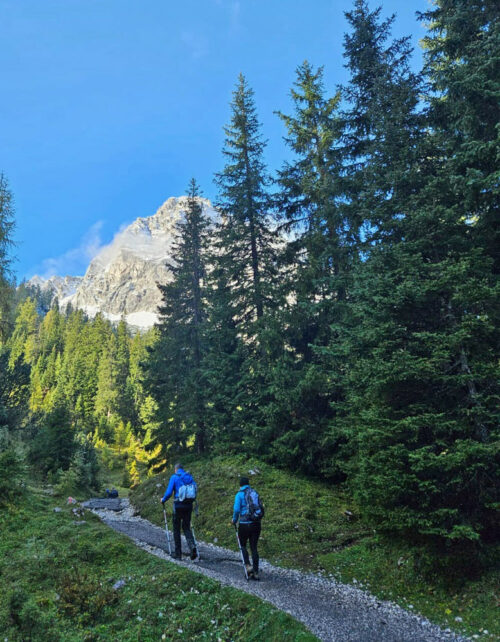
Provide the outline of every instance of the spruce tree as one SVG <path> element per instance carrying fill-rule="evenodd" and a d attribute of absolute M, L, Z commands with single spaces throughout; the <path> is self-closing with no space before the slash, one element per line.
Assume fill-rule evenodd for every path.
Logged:
<path fill-rule="evenodd" d="M 479 541 L 490 529 L 495 477 L 493 436 L 499 420 L 493 399 L 498 395 L 498 365 L 494 355 L 498 347 L 498 332 L 491 321 L 498 315 L 494 292 L 496 285 L 491 276 L 491 262 L 474 241 L 473 211 L 465 214 L 451 178 L 450 164 L 456 161 L 446 157 L 446 136 L 430 129 L 432 109 L 426 121 L 417 106 L 418 83 L 409 70 L 409 51 L 402 40 L 382 48 L 388 33 L 376 14 L 369 13 L 364 2 L 358 2 L 351 40 L 356 46 L 346 51 L 353 71 L 351 95 L 358 95 L 357 78 L 369 79 L 369 69 L 358 69 L 364 49 L 380 52 L 382 63 L 397 54 L 398 65 L 388 65 L 384 83 L 374 83 L 369 117 L 364 157 L 353 175 L 353 186 L 362 178 L 367 186 L 368 239 L 352 290 L 351 323 L 345 325 L 341 346 L 348 364 L 349 432 L 357 453 L 350 466 L 351 483 L 365 512 L 377 518 L 382 528 L 439 543 L 447 541 L 459 547 Z M 394 102 L 394 118 L 376 117 L 375 106 L 388 108 L 387 98 Z M 352 111 L 351 132 L 359 126 L 358 112 Z"/>
<path fill-rule="evenodd" d="M 277 276 L 276 261 L 277 239 L 268 190 L 269 179 L 263 157 L 266 144 L 262 139 L 260 123 L 257 116 L 253 92 L 243 75 L 240 74 L 231 105 L 231 119 L 225 130 L 226 136 L 223 151 L 226 162 L 223 170 L 216 175 L 215 181 L 219 189 L 217 203 L 221 218 L 214 241 L 214 263 L 215 306 L 228 305 L 226 312 L 220 307 L 212 314 L 220 325 L 220 340 L 226 350 L 217 366 L 217 354 L 210 368 L 220 374 L 217 407 L 224 403 L 222 397 L 229 393 L 226 399 L 233 435 L 244 432 L 258 434 L 262 431 L 268 395 L 268 381 L 269 346 L 267 338 L 270 317 L 278 304 L 275 286 Z M 239 366 L 237 388 L 232 387 L 236 372 L 227 370 L 231 363 Z"/>
<path fill-rule="evenodd" d="M 117 367 L 117 379 L 116 383 L 118 391 L 118 414 L 136 427 L 138 421 L 136 409 L 134 403 L 134 396 L 133 385 L 130 376 L 130 337 L 126 322 L 121 318 L 116 330 L 117 340 L 117 351 L 116 355 Z"/>
<path fill-rule="evenodd" d="M 223 153 L 227 162 L 223 170 L 217 174 L 215 181 L 219 189 L 217 207 L 223 217 L 218 232 L 218 261 L 226 270 L 231 290 L 236 321 L 241 332 L 250 340 L 255 338 L 257 321 L 263 317 L 266 307 L 271 305 L 273 280 L 276 276 L 274 257 L 274 236 L 271 225 L 269 196 L 267 190 L 268 178 L 263 156 L 265 145 L 260 132 L 261 127 L 257 117 L 253 91 L 242 74 L 240 74 L 231 105 L 231 121 L 224 129 L 226 136 Z"/>
<path fill-rule="evenodd" d="M 420 16 L 429 26 L 429 32 L 423 41 L 427 72 L 431 89 L 430 124 L 439 140 L 446 159 L 446 171 L 457 203 L 462 209 L 462 215 L 468 218 L 473 239 L 493 261 L 493 272 L 498 275 L 500 271 L 500 226 L 498 173 L 500 102 L 500 14 L 498 3 L 493 0 L 437 0 L 432 9 Z"/>
<path fill-rule="evenodd" d="M 38 354 L 38 349 L 37 342 L 39 319 L 36 308 L 36 304 L 33 299 L 28 298 L 19 306 L 16 317 L 14 329 L 8 341 L 9 355 L 9 367 L 13 367 L 17 362 L 24 363 L 31 365 L 35 362 Z"/>
<path fill-rule="evenodd" d="M 152 450 L 161 444 L 163 453 L 152 462 L 155 466 L 170 448 L 185 449 L 194 437 L 196 452 L 203 453 L 209 446 L 206 431 L 205 409 L 207 401 L 202 366 L 205 350 L 206 302 L 205 292 L 207 239 L 209 222 L 205 214 L 199 188 L 193 178 L 189 186 L 184 220 L 179 223 L 179 238 L 173 248 L 170 267 L 174 278 L 169 284 L 159 285 L 162 296 L 162 302 L 159 308 L 160 320 L 158 325 L 159 339 L 149 351 L 150 357 L 146 372 L 146 388 L 158 403 L 158 416 L 161 423 L 149 440 L 148 449 Z"/>
<path fill-rule="evenodd" d="M 219 263 L 217 254 L 212 254 L 209 260 L 212 267 L 208 275 L 207 304 L 207 332 L 206 336 L 207 350 L 203 366 L 209 402 L 207 409 L 207 419 L 214 442 L 213 449 L 225 453 L 228 449 L 240 450 L 245 427 L 242 409 L 245 403 L 246 395 L 242 386 L 243 366 L 248 355 L 248 350 L 238 331 L 237 317 L 225 263 Z"/>
<path fill-rule="evenodd" d="M 96 414 L 105 417 L 110 420 L 113 415 L 119 416 L 120 398 L 122 394 L 122 389 L 120 385 L 120 370 L 117 357 L 118 349 L 118 341 L 116 335 L 112 332 L 109 337 L 106 346 L 99 359 L 97 387 L 95 399 L 95 410 Z"/>
<path fill-rule="evenodd" d="M 411 69 L 412 50 L 409 37 L 390 39 L 395 16 L 382 20 L 380 6 L 371 12 L 365 0 L 355 0 L 353 10 L 345 13 L 351 30 L 344 37 L 345 65 L 350 74 L 350 82 L 341 89 L 346 106 L 344 111 L 343 152 L 344 177 L 343 186 L 345 215 L 362 233 L 357 241 L 364 241 L 363 251 L 368 251 L 379 239 L 388 235 L 399 235 L 398 222 L 404 214 L 407 202 L 425 181 L 417 158 L 421 151 L 420 144 L 424 129 L 418 106 L 419 95 L 422 90 L 422 77 Z"/>
<path fill-rule="evenodd" d="M 331 341 L 331 324 L 341 316 L 346 296 L 347 280 L 352 259 L 350 255 L 351 236 L 357 232 L 345 219 L 342 207 L 342 158 L 340 150 L 341 123 L 338 112 L 339 94 L 327 98 L 324 89 L 322 68 L 315 70 L 307 61 L 297 68 L 297 77 L 291 93 L 294 109 L 293 115 L 279 114 L 287 129 L 286 141 L 294 153 L 293 160 L 285 164 L 277 178 L 281 189 L 277 198 L 279 212 L 289 239 L 282 253 L 282 298 L 286 303 L 281 310 L 279 326 L 284 342 L 272 371 L 273 398 L 268 407 L 268 431 L 263 435 L 266 440 L 273 439 L 272 454 L 282 463 L 308 470 L 314 465 L 316 470 L 330 468 L 331 452 L 324 458 L 323 434 L 332 415 L 332 405 L 341 394 L 322 364 L 322 350 Z"/>
<path fill-rule="evenodd" d="M 11 260 L 10 253 L 13 245 L 13 241 L 12 237 L 14 229 L 14 209 L 12 193 L 9 189 L 7 180 L 4 174 L 0 172 L 0 340 L 5 340 L 12 330 L 11 323 L 11 307 L 13 300 L 13 291 L 10 268 Z"/>

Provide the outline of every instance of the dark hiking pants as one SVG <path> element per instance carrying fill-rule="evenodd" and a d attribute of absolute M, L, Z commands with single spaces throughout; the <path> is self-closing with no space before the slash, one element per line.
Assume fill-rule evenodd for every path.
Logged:
<path fill-rule="evenodd" d="M 175 555 L 181 555 L 182 551 L 181 542 L 181 535 L 180 530 L 182 524 L 182 529 L 184 533 L 190 552 L 192 552 L 195 546 L 191 529 L 191 525 L 192 503 L 184 506 L 177 506 L 174 508 L 173 519 L 173 531 L 175 547 Z"/>
<path fill-rule="evenodd" d="M 245 563 L 245 564 L 249 564 L 249 555 L 246 546 L 248 540 L 249 542 L 252 556 L 253 568 L 254 573 L 258 573 L 259 569 L 259 557 L 257 547 L 258 540 L 261 532 L 261 522 L 254 522 L 248 524 L 240 523 L 238 533 Z"/>

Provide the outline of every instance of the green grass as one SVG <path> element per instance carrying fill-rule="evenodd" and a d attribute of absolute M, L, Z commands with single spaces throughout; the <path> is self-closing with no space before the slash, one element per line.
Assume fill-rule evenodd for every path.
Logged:
<path fill-rule="evenodd" d="M 246 640 L 284 640 L 310 642 L 317 639 L 291 617 L 257 599 L 230 588 L 223 588 L 218 583 L 141 551 L 127 538 L 111 530 L 89 512 L 85 513 L 85 524 L 76 525 L 71 509 L 61 501 L 33 488 L 13 507 L 0 513 L 0 633 L 8 641 L 65 642 L 181 640 Z M 125 578 L 125 587 L 113 591 L 113 583 Z M 55 506 L 61 506 L 61 512 L 54 512 Z"/>
<path fill-rule="evenodd" d="M 340 580 L 360 585 L 379 597 L 390 599 L 415 612 L 419 612 L 439 624 L 467 634 L 480 634 L 482 640 L 493 639 L 500 634 L 498 615 L 498 573 L 494 568 L 477 580 L 451 580 L 448 575 L 420 571 L 418 564 L 419 550 L 401 541 L 391 540 L 377 533 L 362 519 L 357 508 L 345 490 L 305 479 L 254 460 L 235 457 L 220 457 L 213 459 L 191 460 L 187 466 L 198 482 L 200 513 L 194 520 L 197 536 L 201 539 L 235 549 L 234 532 L 230 526 L 233 502 L 240 474 L 259 471 L 249 479 L 262 496 L 266 509 L 260 546 L 261 556 L 282 566 L 329 574 Z M 150 478 L 130 493 L 131 500 L 143 516 L 160 525 L 163 518 L 159 502 L 170 475 L 166 473 Z"/>

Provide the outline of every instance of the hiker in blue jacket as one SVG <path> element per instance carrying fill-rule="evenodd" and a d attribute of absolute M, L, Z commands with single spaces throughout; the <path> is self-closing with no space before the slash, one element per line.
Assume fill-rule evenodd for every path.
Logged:
<path fill-rule="evenodd" d="M 250 488 L 248 477 L 240 477 L 240 488 L 235 497 L 233 512 L 232 524 L 235 525 L 239 522 L 238 533 L 248 577 L 259 581 L 259 558 L 257 546 L 261 531 L 261 524 L 260 519 L 254 520 L 250 519 L 250 514 L 248 504 L 245 495 L 245 490 Z M 248 552 L 246 547 L 247 541 L 249 541 L 252 555 L 252 565 L 250 565 Z"/>
<path fill-rule="evenodd" d="M 179 491 L 182 486 L 187 486 L 191 484 L 196 484 L 191 474 L 183 470 L 181 463 L 176 463 L 174 467 L 174 473 L 171 477 L 167 488 L 161 501 L 162 505 L 174 494 L 173 511 L 173 528 L 175 551 L 171 554 L 173 558 L 181 560 L 182 556 L 181 536 L 180 531 L 181 525 L 190 550 L 190 556 L 193 561 L 197 556 L 197 551 L 191 527 L 191 518 L 194 499 L 187 498 L 182 500 L 179 496 Z"/>

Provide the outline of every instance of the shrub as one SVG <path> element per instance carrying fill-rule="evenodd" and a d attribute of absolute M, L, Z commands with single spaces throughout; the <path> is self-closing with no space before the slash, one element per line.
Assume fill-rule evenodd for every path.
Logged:
<path fill-rule="evenodd" d="M 0 506 L 5 506 L 23 491 L 21 484 L 21 479 L 23 471 L 23 467 L 22 462 L 12 447 L 10 447 L 0 452 Z"/>
<path fill-rule="evenodd" d="M 92 623 L 97 621 L 106 607 L 115 603 L 118 598 L 116 593 L 111 586 L 105 585 L 95 577 L 92 576 L 85 572 L 76 568 L 71 571 L 62 577 L 59 589 L 60 597 L 59 608 L 66 616 L 80 620 L 84 624 Z"/>

